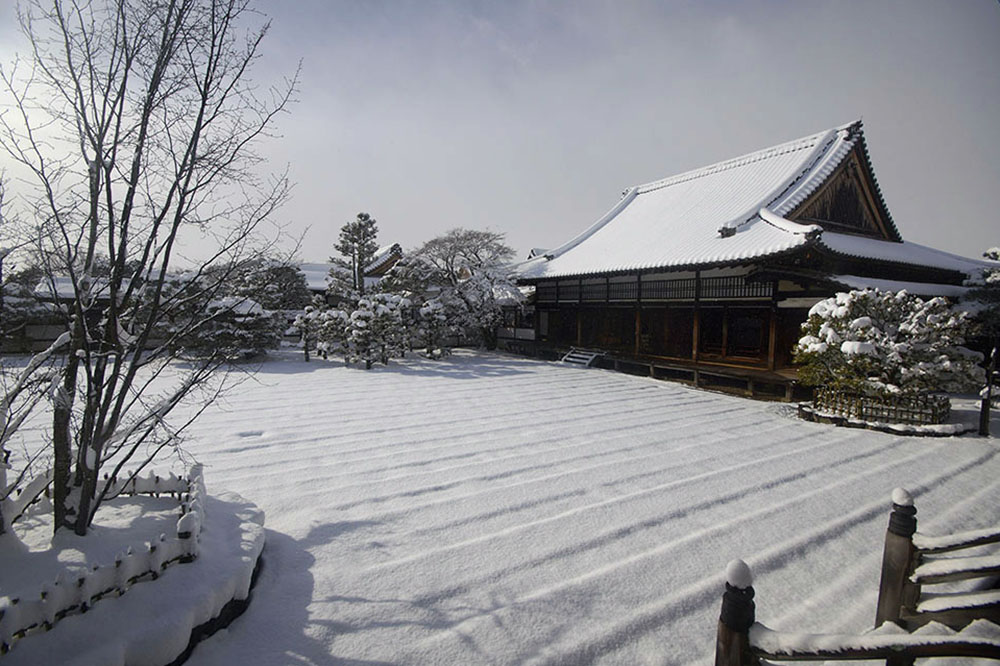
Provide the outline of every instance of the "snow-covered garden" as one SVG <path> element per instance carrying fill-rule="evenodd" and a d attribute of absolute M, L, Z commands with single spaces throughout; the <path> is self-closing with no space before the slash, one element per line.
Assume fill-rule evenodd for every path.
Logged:
<path fill-rule="evenodd" d="M 893 487 L 905 486 L 915 494 L 922 533 L 996 524 L 1000 502 L 1000 466 L 995 438 L 913 438 L 798 421 L 789 406 L 718 395 L 656 380 L 463 350 L 443 362 L 412 357 L 365 372 L 330 362 L 303 363 L 299 354 L 267 360 L 259 373 L 195 423 L 186 448 L 203 463 L 209 494 L 229 489 L 256 503 L 267 514 L 264 564 L 248 610 L 233 624 L 194 649 L 191 664 L 386 663 L 710 663 L 726 562 L 742 556 L 756 572 L 758 616 L 776 630 L 861 631 L 872 625 L 882 540 Z M 136 587 L 176 584 L 196 562 L 168 568 L 159 579 Z M 58 640 L 67 620 L 46 634 L 30 636 L 7 656 L 15 661 L 30 641 Z M 97 605 L 125 602 L 132 593 Z M 171 622 L 168 604 L 161 621 Z"/>

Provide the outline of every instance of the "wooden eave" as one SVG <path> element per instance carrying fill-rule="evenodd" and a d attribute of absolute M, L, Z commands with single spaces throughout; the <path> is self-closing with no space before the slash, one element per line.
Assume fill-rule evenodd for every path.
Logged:
<path fill-rule="evenodd" d="M 968 277 L 961 271 L 937 267 L 880 259 L 873 259 L 840 253 L 819 244 L 816 249 L 818 254 L 828 262 L 830 273 L 843 273 L 884 279 L 919 282 L 961 285 Z"/>
<path fill-rule="evenodd" d="M 522 285 L 536 285 L 541 282 L 587 279 L 631 275 L 638 276 L 655 273 L 667 273 L 716 269 L 716 268 L 752 266 L 760 263 L 790 256 L 808 249 L 814 246 L 816 242 L 812 241 L 805 245 L 748 259 L 696 263 L 638 269 L 573 274 L 548 277 L 520 278 L 515 282 Z"/>

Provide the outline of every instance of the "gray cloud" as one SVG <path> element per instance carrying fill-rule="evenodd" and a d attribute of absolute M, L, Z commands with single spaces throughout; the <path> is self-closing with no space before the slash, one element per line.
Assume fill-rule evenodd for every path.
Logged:
<path fill-rule="evenodd" d="M 301 100 L 281 123 L 282 138 L 264 147 L 275 168 L 290 164 L 296 196 L 281 213 L 297 230 L 309 227 L 302 258 L 322 259 L 330 254 L 340 226 L 363 209 L 379 219 L 382 240 L 412 247 L 449 228 L 461 226 L 502 230 L 522 255 L 532 246 L 554 247 L 590 224 L 614 204 L 623 189 L 863 117 L 875 169 L 889 207 L 905 239 L 972 256 L 1000 242 L 1000 228 L 995 219 L 1000 202 L 997 112 L 1000 107 L 1000 6 L 995 2 L 621 2 L 326 2 L 260 3 L 274 21 L 258 76 L 265 80 L 289 73 L 302 61 Z M 0 9 L 0 38 L 10 19 L 9 9 Z"/>

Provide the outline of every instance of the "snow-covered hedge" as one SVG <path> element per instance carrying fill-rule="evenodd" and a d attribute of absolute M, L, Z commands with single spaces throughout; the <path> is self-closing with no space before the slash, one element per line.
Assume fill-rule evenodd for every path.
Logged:
<path fill-rule="evenodd" d="M 803 327 L 803 335 L 794 349 L 796 361 L 803 365 L 798 376 L 806 385 L 823 386 L 875 396 L 915 395 L 933 391 L 951 392 L 975 389 L 982 383 L 981 355 L 963 347 L 970 320 L 966 312 L 954 310 L 943 297 L 923 300 L 904 291 L 890 292 L 867 289 L 839 294 L 814 305 Z"/>
<path fill-rule="evenodd" d="M 175 563 L 192 562 L 198 555 L 200 534 L 204 519 L 204 506 L 207 496 L 204 483 L 202 465 L 194 464 L 186 479 L 172 475 L 161 477 L 151 472 L 146 476 L 114 483 L 120 495 L 172 493 L 181 497 L 180 512 L 175 535 L 168 537 L 164 534 L 141 547 L 128 549 L 115 557 L 115 562 L 96 566 L 79 574 L 62 573 L 53 581 L 42 586 L 37 597 L 30 599 L 0 597 L 0 653 L 6 653 L 16 640 L 35 630 L 48 628 L 67 615 L 86 611 L 95 603 L 107 597 L 124 595 L 132 585 L 147 579 L 156 579 L 162 570 Z"/>

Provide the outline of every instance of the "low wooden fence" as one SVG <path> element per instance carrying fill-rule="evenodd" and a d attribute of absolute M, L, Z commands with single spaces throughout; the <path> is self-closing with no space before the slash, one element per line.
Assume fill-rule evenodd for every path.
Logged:
<path fill-rule="evenodd" d="M 988 582 L 1000 574 L 1000 554 L 957 557 L 939 555 L 1000 542 L 1000 528 L 996 527 L 941 536 L 927 536 L 916 532 L 916 509 L 907 491 L 894 490 L 892 508 L 885 540 L 874 631 L 858 635 L 810 634 L 775 631 L 756 621 L 752 576 L 747 564 L 736 559 L 727 566 L 727 580 L 717 632 L 715 666 L 758 666 L 763 658 L 768 663 L 790 661 L 834 661 L 884 659 L 887 666 L 911 666 L 918 657 L 974 657 L 1000 659 L 1000 591 L 993 589 L 925 594 L 924 586 L 960 580 L 983 579 Z"/>
<path fill-rule="evenodd" d="M 817 411 L 870 422 L 922 425 L 938 424 L 946 422 L 951 414 L 949 397 L 938 395 L 879 397 L 821 387 L 814 391 L 814 409 Z"/>
<path fill-rule="evenodd" d="M 172 474 L 164 478 L 154 474 L 112 481 L 113 495 L 159 494 L 163 493 L 175 495 L 180 503 L 175 535 L 168 537 L 164 534 L 138 548 L 129 547 L 127 551 L 117 555 L 114 562 L 101 565 L 74 574 L 62 573 L 53 581 L 42 585 L 38 595 L 32 598 L 0 597 L 0 654 L 7 653 L 16 641 L 34 632 L 49 630 L 56 622 L 69 615 L 86 612 L 99 600 L 125 594 L 133 585 L 146 580 L 155 580 L 164 569 L 173 564 L 193 561 L 198 555 L 200 533 L 204 520 L 204 504 L 207 498 L 203 477 L 203 465 L 194 464 L 185 479 Z"/>

